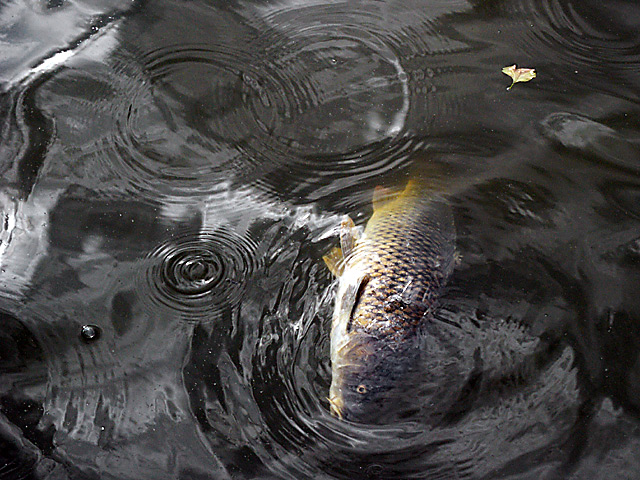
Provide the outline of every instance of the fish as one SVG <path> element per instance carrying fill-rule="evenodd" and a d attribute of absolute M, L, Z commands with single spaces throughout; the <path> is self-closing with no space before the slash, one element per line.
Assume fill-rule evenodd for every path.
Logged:
<path fill-rule="evenodd" d="M 331 329 L 330 351 L 332 376 L 328 399 L 331 412 L 340 419 L 363 423 L 380 423 L 394 411 L 414 399 L 415 375 L 419 375 L 421 326 L 433 319 L 443 289 L 452 274 L 456 262 L 455 239 L 456 234 L 452 211 L 445 197 L 420 180 L 410 180 L 402 191 L 395 193 L 383 187 L 376 187 L 373 196 L 373 212 L 363 231 L 346 215 L 340 226 L 340 246 L 332 249 L 323 259 L 328 268 L 338 279 Z"/>

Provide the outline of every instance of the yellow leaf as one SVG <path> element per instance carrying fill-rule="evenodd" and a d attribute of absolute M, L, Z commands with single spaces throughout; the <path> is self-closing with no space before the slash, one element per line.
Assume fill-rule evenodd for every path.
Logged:
<path fill-rule="evenodd" d="M 502 68 L 502 73 L 506 74 L 512 78 L 512 84 L 506 89 L 509 90 L 512 88 L 515 83 L 520 82 L 527 82 L 536 77 L 535 69 L 527 68 L 517 68 L 515 64 L 514 65 Z"/>

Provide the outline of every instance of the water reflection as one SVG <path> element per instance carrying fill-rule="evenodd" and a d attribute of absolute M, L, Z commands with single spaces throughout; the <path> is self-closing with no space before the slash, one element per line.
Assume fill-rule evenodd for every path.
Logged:
<path fill-rule="evenodd" d="M 600 478 L 632 476 L 638 466 L 638 224 L 637 7 L 627 2 L 446 2 L 163 2 L 11 2 L 0 7 L 0 113 L 0 210 L 0 478 Z M 434 321 L 424 325 L 421 337 L 423 358 L 413 413 L 388 426 L 357 425 L 331 417 L 326 399 L 330 383 L 329 328 L 334 289 L 320 258 L 334 243 L 343 213 L 363 225 L 371 214 L 371 195 L 375 185 L 400 186 L 416 171 L 440 171 L 456 220 L 460 258 Z M 537 68 L 538 80 L 506 93 L 501 68 L 513 62 Z"/>

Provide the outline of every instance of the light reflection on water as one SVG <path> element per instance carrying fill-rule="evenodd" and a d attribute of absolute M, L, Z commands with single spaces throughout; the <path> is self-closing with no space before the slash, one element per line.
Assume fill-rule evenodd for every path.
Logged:
<path fill-rule="evenodd" d="M 292 478 L 630 478 L 638 470 L 639 282 L 638 81 L 639 9 L 630 2 L 520 2 L 186 2 L 12 2 L 0 8 L 1 158 L 0 303 L 0 478 Z M 421 371 L 413 414 L 392 424 L 372 426 L 340 421 L 329 414 L 327 397 L 330 382 L 329 337 L 334 288 L 321 258 L 334 243 L 343 213 L 362 225 L 370 215 L 374 186 L 401 187 L 414 172 L 437 172 L 454 212 L 460 261 L 441 299 L 437 320 L 423 327 Z M 538 68 L 538 78 L 509 92 L 501 68 L 511 63 Z"/>

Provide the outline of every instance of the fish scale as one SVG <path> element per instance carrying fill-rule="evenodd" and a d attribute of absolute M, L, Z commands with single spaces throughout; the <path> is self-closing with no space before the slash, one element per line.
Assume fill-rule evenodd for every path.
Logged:
<path fill-rule="evenodd" d="M 434 211 L 434 199 L 426 201 L 413 196 L 403 197 L 404 201 L 412 202 L 412 206 L 389 211 L 381 221 L 368 225 L 365 231 L 366 240 L 358 244 L 349 262 L 369 262 L 370 277 L 380 279 L 378 283 L 369 282 L 359 300 L 361 305 L 356 311 L 353 321 L 359 328 L 379 336 L 411 333 L 412 328 L 420 324 L 426 311 L 431 307 L 449 273 L 446 269 L 453 263 L 453 244 L 448 233 L 443 232 L 444 223 L 435 221 L 434 215 L 447 217 L 446 213 Z M 436 259 L 450 255 L 449 264 L 438 268 Z M 402 306 L 391 311 L 384 307 L 395 301 Z"/>

